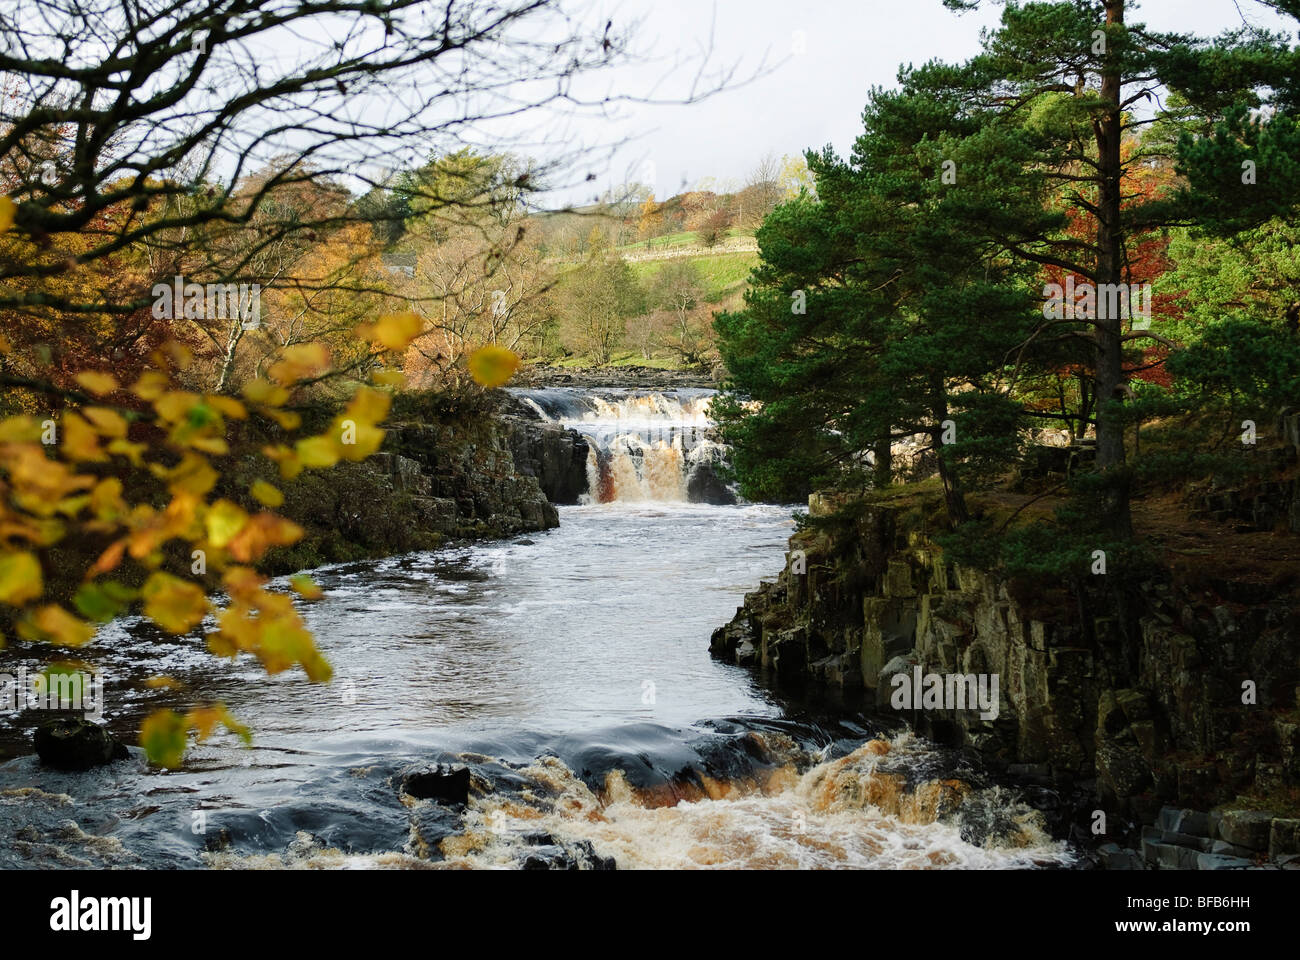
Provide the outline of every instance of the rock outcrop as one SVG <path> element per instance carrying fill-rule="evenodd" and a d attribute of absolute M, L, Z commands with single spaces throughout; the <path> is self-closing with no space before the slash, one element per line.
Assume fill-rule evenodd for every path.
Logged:
<path fill-rule="evenodd" d="M 416 521 L 435 531 L 454 537 L 506 536 L 558 526 L 558 513 L 539 485 L 537 477 L 518 469 L 511 451 L 512 427 L 493 417 L 468 429 L 460 425 L 415 422 L 392 425 L 385 443 L 386 458 L 382 453 L 375 465 L 389 474 L 395 487 L 409 494 L 416 510 Z"/>
<path fill-rule="evenodd" d="M 512 417 L 507 419 L 510 449 L 517 469 L 524 475 L 536 478 L 543 493 L 552 504 L 577 504 L 588 487 L 587 465 L 589 446 L 587 439 L 577 432 L 557 424 Z"/>
<path fill-rule="evenodd" d="M 448 540 L 493 539 L 557 527 L 559 515 L 533 475 L 517 466 L 511 451 L 512 428 L 506 419 L 490 412 L 438 420 L 410 419 L 388 425 L 383 450 L 359 463 L 340 463 L 329 471 L 305 473 L 285 489 L 284 515 L 304 528 L 304 536 L 296 545 L 271 550 L 261 565 L 266 573 L 283 574 L 320 565 L 435 548 Z"/>
<path fill-rule="evenodd" d="M 807 696 L 826 696 L 908 722 L 939 742 L 976 749 L 992 766 L 1073 787 L 1096 800 L 1095 806 L 1138 823 L 1152 823 L 1163 804 L 1203 809 L 1241 796 L 1293 795 L 1300 782 L 1300 613 L 1291 597 L 1270 595 L 1256 584 L 1216 581 L 1214 591 L 1180 586 L 1169 577 L 1076 593 L 1066 588 L 1031 593 L 990 573 L 949 563 L 940 548 L 919 532 L 903 529 L 895 509 L 869 507 L 839 533 L 806 529 L 792 537 L 786 570 L 748 596 L 732 622 L 713 633 L 712 651 L 719 659 L 760 669 L 777 684 L 802 686 Z M 921 674 L 997 676 L 1000 681 L 997 717 L 951 708 L 894 710 L 894 677 L 912 678 L 918 667 Z M 1264 825 L 1244 848 L 1265 848 Z M 814 497 L 811 513 L 830 512 Z"/>
<path fill-rule="evenodd" d="M 129 757 L 128 748 L 103 727 L 81 717 L 56 717 L 38 726 L 34 734 L 34 747 L 43 765 L 66 771 L 83 771 Z"/>

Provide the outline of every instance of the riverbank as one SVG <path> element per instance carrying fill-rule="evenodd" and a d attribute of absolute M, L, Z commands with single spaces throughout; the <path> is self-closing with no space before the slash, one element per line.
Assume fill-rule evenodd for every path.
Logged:
<path fill-rule="evenodd" d="M 638 365 L 567 367 L 537 363 L 524 366 L 511 386 L 528 388 L 563 387 L 596 388 L 621 388 L 655 390 L 681 388 L 702 388 L 717 389 L 720 384 L 720 372 L 698 369 L 672 369 Z"/>
<path fill-rule="evenodd" d="M 1300 863 L 1300 611 L 1296 594 L 1296 538 L 1285 526 L 1300 493 L 1294 474 L 1295 453 L 1278 449 L 1284 477 L 1256 490 L 1221 490 L 1186 503 L 1152 496 L 1134 513 L 1139 535 L 1161 561 L 1138 581 L 1102 576 L 1030 583 L 952 561 L 925 522 L 941 505 L 926 502 L 923 488 L 866 499 L 851 510 L 816 496 L 809 503 L 814 523 L 792 536 L 784 570 L 746 597 L 733 620 L 712 635 L 712 654 L 727 662 L 753 668 L 776 686 L 885 717 L 904 718 L 929 739 L 972 752 L 1021 783 L 1050 785 L 1070 799 L 1071 832 L 1106 866 L 1223 869 Z M 953 679 L 970 677 L 971 701 L 996 677 L 992 709 L 946 701 Z"/>

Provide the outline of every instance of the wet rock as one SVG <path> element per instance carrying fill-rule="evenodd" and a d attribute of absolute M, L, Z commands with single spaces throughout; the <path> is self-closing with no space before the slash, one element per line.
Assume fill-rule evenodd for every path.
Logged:
<path fill-rule="evenodd" d="M 1270 830 L 1274 815 L 1270 812 L 1247 810 L 1226 810 L 1219 827 L 1221 839 L 1231 843 L 1255 851 L 1266 851 L 1269 847 Z"/>
<path fill-rule="evenodd" d="M 1098 848 L 1097 853 L 1100 862 L 1104 869 L 1111 870 L 1144 870 L 1142 859 L 1138 852 L 1129 848 L 1122 848 L 1114 842 L 1105 844 Z"/>
<path fill-rule="evenodd" d="M 1148 867 L 1159 869 L 1190 870 L 1199 870 L 1199 857 L 1207 855 L 1195 848 L 1156 841 L 1143 837 L 1142 842 L 1143 858 Z"/>
<path fill-rule="evenodd" d="M 577 504 L 588 487 L 587 465 L 589 446 L 587 439 L 575 431 L 558 425 L 510 417 L 508 421 L 510 450 L 517 468 L 523 475 L 535 477 L 546 498 L 553 504 Z"/>
<path fill-rule="evenodd" d="M 687 498 L 691 502 L 719 505 L 731 505 L 737 502 L 736 495 L 719 476 L 717 466 L 713 461 L 703 461 L 692 466 L 687 479 Z"/>
<path fill-rule="evenodd" d="M 437 765 L 405 774 L 402 779 L 401 790 L 413 798 L 432 800 L 443 803 L 464 804 L 468 802 L 471 777 L 469 767 L 459 764 L 437 764 Z"/>
<path fill-rule="evenodd" d="M 521 870 L 556 870 L 565 871 L 588 870 L 616 870 L 616 863 L 614 859 L 600 856 L 589 841 L 583 840 L 563 846 L 557 843 L 538 844 L 520 864 Z M 534 835 L 540 839 L 553 840 L 548 834 Z"/>
<path fill-rule="evenodd" d="M 462 826 L 460 813 L 455 809 L 445 806 L 431 804 L 422 806 L 412 813 L 408 849 L 414 855 L 426 860 L 441 860 L 443 855 L 440 845 L 442 840 L 459 832 Z"/>
<path fill-rule="evenodd" d="M 1024 583 L 953 563 L 907 513 L 872 502 L 851 503 L 847 495 L 813 494 L 808 513 L 828 523 L 794 534 L 789 546 L 806 560 L 748 595 L 733 620 L 712 636 L 715 656 L 760 667 L 768 680 L 799 682 L 803 698 L 831 700 L 850 690 L 867 709 L 914 724 L 923 735 L 945 726 L 961 743 L 1001 766 L 1048 764 L 1054 782 L 1095 780 L 1100 803 L 1128 818 L 1151 824 L 1163 805 L 1176 809 L 1163 829 L 1181 836 L 1220 839 L 1242 849 L 1267 850 L 1267 826 L 1257 826 L 1249 845 L 1212 832 L 1212 819 L 1201 812 L 1238 796 L 1284 793 L 1300 786 L 1300 726 L 1293 717 L 1300 667 L 1294 655 L 1300 626 L 1292 596 L 1269 585 L 1188 574 L 1180 568 L 1157 572 L 1121 594 L 1103 594 L 1086 585 L 1080 596 L 1047 580 Z M 995 674 L 1001 678 L 1000 717 L 992 724 L 977 720 L 968 712 L 944 719 L 935 711 L 893 711 L 891 678 L 917 665 L 940 674 Z M 1238 676 L 1252 677 L 1259 693 L 1258 729 L 1244 730 L 1240 713 L 1224 707 L 1240 695 Z M 846 655 L 856 655 L 863 682 L 855 688 L 845 682 Z"/>
<path fill-rule="evenodd" d="M 1268 850 L 1270 858 L 1277 860 L 1287 855 L 1300 854 L 1300 819 L 1291 819 L 1275 818 L 1271 824 Z"/>
<path fill-rule="evenodd" d="M 1209 838 L 1210 834 L 1210 819 L 1208 814 L 1188 809 L 1179 809 L 1171 807 L 1165 807 L 1160 810 L 1157 820 L 1156 826 L 1164 832 L 1183 834 Z"/>
<path fill-rule="evenodd" d="M 42 764 L 59 770 L 82 771 L 130 756 L 126 746 L 115 738 L 103 727 L 81 717 L 62 717 L 44 722 L 34 733 L 34 746 Z"/>
<path fill-rule="evenodd" d="M 1224 870 L 1245 869 L 1253 866 L 1252 860 L 1212 853 L 1202 853 L 1197 858 L 1198 870 Z"/>
<path fill-rule="evenodd" d="M 1251 859 L 1256 853 L 1244 847 L 1241 847 L 1223 840 L 1213 840 L 1209 852 L 1233 857 Z"/>

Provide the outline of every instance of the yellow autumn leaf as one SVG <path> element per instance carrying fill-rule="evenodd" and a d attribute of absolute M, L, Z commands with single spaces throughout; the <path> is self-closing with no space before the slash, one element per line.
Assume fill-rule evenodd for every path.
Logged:
<path fill-rule="evenodd" d="M 25 415 L 20 415 L 0 420 L 0 443 L 36 443 L 40 442 L 43 430 L 41 422 L 34 417 Z"/>
<path fill-rule="evenodd" d="M 311 577 L 305 574 L 299 574 L 290 578 L 290 584 L 292 589 L 306 600 L 320 600 L 324 595 L 322 590 Z"/>
<path fill-rule="evenodd" d="M 498 387 L 509 381 L 521 364 L 520 357 L 508 349 L 494 345 L 489 345 L 478 349 L 469 356 L 467 363 L 471 377 L 480 385 L 489 388 Z"/>
<path fill-rule="evenodd" d="M 321 373 L 328 369 L 330 362 L 329 349 L 323 344 L 318 342 L 291 345 L 283 351 L 279 360 L 269 368 L 269 375 L 280 384 L 291 384 L 307 377 Z"/>
<path fill-rule="evenodd" d="M 96 484 L 90 495 L 90 505 L 92 510 L 99 519 L 107 521 L 114 520 L 126 511 L 126 505 L 122 496 L 123 490 L 122 481 L 116 477 L 108 477 Z"/>
<path fill-rule="evenodd" d="M 215 502 L 208 510 L 205 519 L 208 540 L 216 547 L 225 547 L 243 528 L 248 522 L 249 518 L 247 513 L 231 501 L 223 499 Z"/>
<path fill-rule="evenodd" d="M 268 459 L 278 464 L 281 478 L 287 480 L 292 480 L 302 472 L 303 464 L 293 450 L 282 444 L 263 446 L 262 452 Z"/>
<path fill-rule="evenodd" d="M 103 462 L 108 460 L 108 454 L 100 447 L 98 434 L 88 422 L 76 413 L 68 412 L 63 415 L 63 441 L 59 448 L 65 459 L 77 462 Z"/>
<path fill-rule="evenodd" d="M 201 497 L 206 495 L 215 486 L 220 476 L 205 458 L 193 453 L 186 453 L 178 465 L 169 470 L 154 464 L 151 468 L 155 475 L 167 482 L 169 491 L 174 495 L 181 492 L 189 493 Z"/>
<path fill-rule="evenodd" d="M 423 319 L 412 311 L 380 316 L 375 324 L 362 324 L 357 329 L 358 335 L 391 350 L 403 350 L 419 335 L 424 323 Z"/>
<path fill-rule="evenodd" d="M 176 768 L 181 765 L 187 744 L 187 732 L 188 726 L 186 720 L 174 711 L 167 709 L 154 712 L 144 719 L 141 727 L 140 744 L 144 749 L 149 762 L 168 768 Z"/>
<path fill-rule="evenodd" d="M 202 399 L 199 395 L 183 391 L 167 391 L 157 398 L 153 403 L 154 408 L 162 419 L 169 423 L 178 423 L 187 419 L 191 411 L 202 404 Z"/>
<path fill-rule="evenodd" d="M 148 402 L 156 401 L 165 393 L 170 382 L 166 375 L 158 371 L 144 371 L 130 389 L 135 395 Z"/>
<path fill-rule="evenodd" d="M 203 435 L 188 437 L 188 446 L 205 453 L 220 456 L 229 454 L 229 446 L 224 437 Z"/>
<path fill-rule="evenodd" d="M 254 379 L 245 384 L 242 388 L 242 392 L 245 398 L 253 403 L 266 406 L 278 407 L 287 402 L 290 395 L 289 391 L 284 387 L 276 385 L 262 379 Z"/>
<path fill-rule="evenodd" d="M 98 433 L 107 438 L 125 438 L 127 433 L 127 424 L 125 419 L 115 411 L 104 407 L 87 407 L 82 410 L 82 414 L 94 427 Z"/>
<path fill-rule="evenodd" d="M 338 441 L 338 450 L 343 458 L 351 462 L 359 462 L 379 451 L 385 435 L 385 431 L 375 427 L 368 422 L 343 419 L 336 428 L 339 432 Z"/>
<path fill-rule="evenodd" d="M 363 386 L 358 389 L 347 405 L 343 417 L 370 424 L 378 423 L 386 417 L 391 405 L 391 396 L 375 389 Z"/>
<path fill-rule="evenodd" d="M 197 626 L 208 612 L 208 605 L 205 593 L 198 585 L 163 572 L 154 572 L 146 581 L 142 590 L 145 615 L 169 633 L 183 634 Z"/>
<path fill-rule="evenodd" d="M 241 420 L 247 418 L 247 410 L 243 404 L 231 397 L 208 394 L 204 399 L 207 405 L 211 406 L 225 416 L 231 419 Z"/>
<path fill-rule="evenodd" d="M 283 430 L 290 431 L 298 429 L 301 425 L 301 415 L 292 411 L 286 411 L 267 407 L 262 409 L 263 414 L 277 423 Z"/>
<path fill-rule="evenodd" d="M 209 738 L 222 719 L 222 710 L 212 707 L 197 707 L 190 710 L 186 717 L 188 723 L 196 732 L 196 738 L 200 743 Z"/>
<path fill-rule="evenodd" d="M 181 371 L 186 370 L 193 362 L 193 353 L 187 346 L 175 340 L 168 340 L 162 344 L 160 348 L 152 353 L 151 357 L 159 368 L 165 368 L 170 365 Z"/>
<path fill-rule="evenodd" d="M 304 533 L 303 529 L 291 521 L 268 512 L 262 512 L 253 517 L 228 544 L 228 550 L 235 559 L 244 563 L 256 561 L 270 547 L 291 545 L 301 539 Z"/>
<path fill-rule="evenodd" d="M 93 637 L 95 632 L 94 626 L 74 616 L 62 607 L 57 605 L 45 605 L 18 624 L 18 632 L 25 639 L 33 641 L 42 641 L 68 646 L 82 646 Z"/>
<path fill-rule="evenodd" d="M 334 438 L 323 436 L 314 436 L 300 439 L 295 446 L 297 457 L 303 466 L 310 468 L 326 468 L 334 466 L 341 456 L 338 444 Z"/>
<path fill-rule="evenodd" d="M 10 228 L 14 220 L 16 213 L 16 204 L 7 196 L 0 196 L 0 232 L 5 232 Z"/>
<path fill-rule="evenodd" d="M 28 552 L 0 553 L 0 602 L 19 607 L 43 594 L 43 583 L 40 565 L 34 554 Z"/>
<path fill-rule="evenodd" d="M 143 454 L 147 449 L 147 445 L 142 443 L 133 443 L 124 439 L 117 439 L 111 441 L 106 448 L 109 453 L 126 457 L 134 466 L 139 467 L 144 466 Z"/>
<path fill-rule="evenodd" d="M 89 392 L 98 396 L 112 392 L 118 389 L 119 385 L 115 377 L 111 374 L 99 371 L 84 371 L 77 374 L 75 378 L 76 382 Z"/>
<path fill-rule="evenodd" d="M 282 505 L 284 498 L 280 490 L 268 482 L 261 480 L 256 480 L 250 487 L 250 494 L 261 503 L 272 508 L 276 508 Z"/>

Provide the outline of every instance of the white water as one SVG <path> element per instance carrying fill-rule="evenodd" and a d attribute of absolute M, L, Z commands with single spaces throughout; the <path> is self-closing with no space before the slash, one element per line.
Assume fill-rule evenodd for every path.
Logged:
<path fill-rule="evenodd" d="M 660 501 L 683 502 L 690 500 L 690 479 L 696 471 L 720 464 L 726 458 L 726 448 L 711 437 L 709 405 L 715 391 L 693 388 L 639 392 L 627 389 L 585 390 L 566 388 L 514 391 L 542 419 L 567 426 L 584 435 L 589 442 L 587 503 Z"/>

